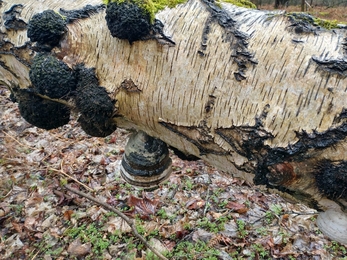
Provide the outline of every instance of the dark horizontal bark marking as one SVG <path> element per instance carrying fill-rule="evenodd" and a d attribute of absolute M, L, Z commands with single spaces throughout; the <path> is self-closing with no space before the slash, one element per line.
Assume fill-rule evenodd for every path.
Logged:
<path fill-rule="evenodd" d="M 339 59 L 325 59 L 323 60 L 316 57 L 312 57 L 311 59 L 317 64 L 319 70 L 326 72 L 330 74 L 335 74 L 340 76 L 344 78 L 347 77 L 347 61 L 345 58 Z"/>
<path fill-rule="evenodd" d="M 223 149 L 216 144 L 212 141 L 206 141 L 202 142 L 202 143 L 198 141 L 200 135 L 201 137 L 201 132 L 200 132 L 198 127 L 194 126 L 189 127 L 183 126 L 178 126 L 170 123 L 164 122 L 158 122 L 162 125 L 171 131 L 184 138 L 195 145 L 199 150 L 201 156 L 202 155 L 211 154 L 222 155 L 226 155 L 229 153 Z"/>
<path fill-rule="evenodd" d="M 25 22 L 21 19 L 19 17 L 22 11 L 23 7 L 23 5 L 21 4 L 15 4 L 8 10 L 4 12 L 3 17 L 4 21 L 4 25 L 7 30 L 25 30 L 27 27 L 27 23 Z"/>
<path fill-rule="evenodd" d="M 88 18 L 93 15 L 98 13 L 106 8 L 105 5 L 99 5 L 95 6 L 89 5 L 87 5 L 81 9 L 75 10 L 67 10 L 60 8 L 59 13 L 64 16 L 66 16 L 66 21 L 67 23 L 71 23 L 75 21 L 75 20 Z"/>

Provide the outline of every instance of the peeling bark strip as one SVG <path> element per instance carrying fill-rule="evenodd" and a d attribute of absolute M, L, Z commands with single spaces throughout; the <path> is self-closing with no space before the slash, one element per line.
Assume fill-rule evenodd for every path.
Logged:
<path fill-rule="evenodd" d="M 116 126 L 140 130 L 163 141 L 187 154 L 198 156 L 217 167 L 239 177 L 283 191 L 313 206 L 323 209 L 334 207 L 346 210 L 347 201 L 345 189 L 347 185 L 345 169 L 347 160 L 347 106 L 346 47 L 347 31 L 336 29 L 332 31 L 309 27 L 301 20 L 290 20 L 286 14 L 276 14 L 255 10 L 249 10 L 222 3 L 221 8 L 212 1 L 202 0 L 191 0 L 172 9 L 166 9 L 157 13 L 150 37 L 132 42 L 112 37 L 107 27 L 105 16 L 106 8 L 97 0 L 68 0 L 64 1 L 50 0 L 43 3 L 29 0 L 15 1 L 9 0 L 1 4 L 0 82 L 10 87 L 16 86 L 25 89 L 23 96 L 30 98 L 33 92 L 53 92 L 48 88 L 33 87 L 29 75 L 29 70 L 37 51 L 48 53 L 65 64 L 76 73 L 76 90 L 66 91 L 66 85 L 61 88 L 70 99 L 59 98 L 53 102 L 67 103 L 81 112 L 80 123 L 85 130 L 94 135 L 105 135 L 111 133 Z M 26 28 L 15 30 L 9 24 L 5 25 L 6 11 L 10 21 L 22 21 L 27 24 L 34 15 L 47 10 L 60 10 L 60 14 L 67 17 L 64 25 L 66 29 L 54 47 L 46 43 L 40 46 L 29 41 Z M 67 112 L 62 110 L 64 122 Z M 82 90 L 82 94 L 74 93 Z"/>

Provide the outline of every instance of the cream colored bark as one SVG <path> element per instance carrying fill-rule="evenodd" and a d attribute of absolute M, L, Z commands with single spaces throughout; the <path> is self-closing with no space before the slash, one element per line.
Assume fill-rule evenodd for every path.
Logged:
<path fill-rule="evenodd" d="M 221 4 L 222 9 L 233 21 L 223 25 L 204 1 L 190 0 L 185 4 L 160 12 L 156 16 L 165 26 L 163 32 L 177 44 L 163 44 L 154 39 L 130 43 L 111 36 L 106 24 L 104 11 L 94 14 L 90 18 L 78 20 L 68 26 L 68 32 L 60 47 L 53 50 L 60 58 L 71 66 L 82 62 L 87 67 L 95 67 L 100 83 L 117 102 L 117 115 L 115 119 L 118 127 L 140 129 L 189 154 L 193 154 L 221 169 L 251 182 L 256 174 L 258 179 L 255 183 L 268 184 L 285 191 L 311 205 L 318 203 L 320 208 L 340 207 L 344 210 L 347 204 L 344 197 L 327 196 L 318 188 L 316 175 L 320 170 L 321 162 L 340 163 L 347 160 L 347 149 L 344 112 L 347 86 L 346 55 L 346 30 L 317 30 L 313 32 L 300 33 L 287 16 L 236 7 L 229 4 Z M 5 45 L 0 47 L 1 55 L 0 76 L 6 85 L 17 84 L 22 88 L 29 87 L 28 65 L 34 52 L 28 49 L 14 56 L 13 47 L 24 46 L 28 40 L 25 31 L 6 30 L 3 25 L 2 34 Z M 43 1 L 20 1 L 6 0 L 0 8 L 2 14 L 15 3 L 22 2 L 23 9 L 18 17 L 27 22 L 33 14 L 48 9 L 78 9 L 88 4 L 99 5 L 98 0 L 74 1 L 47 0 Z M 341 61 L 340 67 L 331 65 L 328 61 Z M 126 82 L 132 91 L 123 86 Z"/>

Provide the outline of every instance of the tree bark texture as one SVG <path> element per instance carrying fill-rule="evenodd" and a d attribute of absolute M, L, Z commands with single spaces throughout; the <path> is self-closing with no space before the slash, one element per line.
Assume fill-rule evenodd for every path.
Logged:
<path fill-rule="evenodd" d="M 156 16 L 164 25 L 163 34 L 132 42 L 112 37 L 105 22 L 105 7 L 95 0 L 59 1 L 8 0 L 1 3 L 2 24 L 0 54 L 0 74 L 2 83 L 11 86 L 17 85 L 27 89 L 31 84 L 28 72 L 34 56 L 38 51 L 35 44 L 28 39 L 26 32 L 28 22 L 34 14 L 51 8 L 70 18 L 66 32 L 58 47 L 49 51 L 72 68 L 82 62 L 86 68 L 94 68 L 100 85 L 105 87 L 110 97 L 116 101 L 114 119 L 117 127 L 141 130 L 188 154 L 195 155 L 223 170 L 254 183 L 276 189 L 319 209 L 336 208 L 347 210 L 347 116 L 346 103 L 347 80 L 346 29 L 326 30 L 313 25 L 305 20 L 281 13 L 273 13 L 242 8 L 227 4 L 218 5 L 207 0 L 191 0 L 174 8 L 161 11 Z M 66 10 L 75 10 L 73 16 Z"/>

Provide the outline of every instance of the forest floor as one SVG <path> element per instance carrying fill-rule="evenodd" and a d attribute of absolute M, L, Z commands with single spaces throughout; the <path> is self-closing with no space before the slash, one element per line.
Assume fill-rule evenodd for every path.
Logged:
<path fill-rule="evenodd" d="M 305 8 L 305 12 L 307 12 L 313 16 L 316 17 L 323 19 L 330 20 L 335 20 L 342 23 L 347 23 L 347 7 L 340 6 L 338 7 L 316 6 L 312 6 L 310 9 L 308 6 L 306 10 Z M 301 12 L 301 6 L 289 6 L 287 7 L 280 7 L 280 9 L 284 10 L 287 12 Z M 274 10 L 274 5 L 263 5 L 257 8 L 265 10 Z"/>
<path fill-rule="evenodd" d="M 318 212 L 301 204 L 288 202 L 278 195 L 269 193 L 265 188 L 257 187 L 219 171 L 200 160 L 191 162 L 183 161 L 172 155 L 173 162 L 171 178 L 154 191 L 148 191 L 137 189 L 125 183 L 120 176 L 120 164 L 128 132 L 120 129 L 104 139 L 86 136 L 74 119 L 64 127 L 48 131 L 34 127 L 21 118 L 17 105 L 9 100 L 9 91 L 0 85 L 0 259 L 157 259 L 133 233 L 125 221 L 114 213 L 87 199 L 67 190 L 64 185 L 69 185 L 93 196 L 100 201 L 120 210 L 134 221 L 137 232 L 169 259 L 345 259 L 347 247 L 324 237 L 315 223 Z"/>

